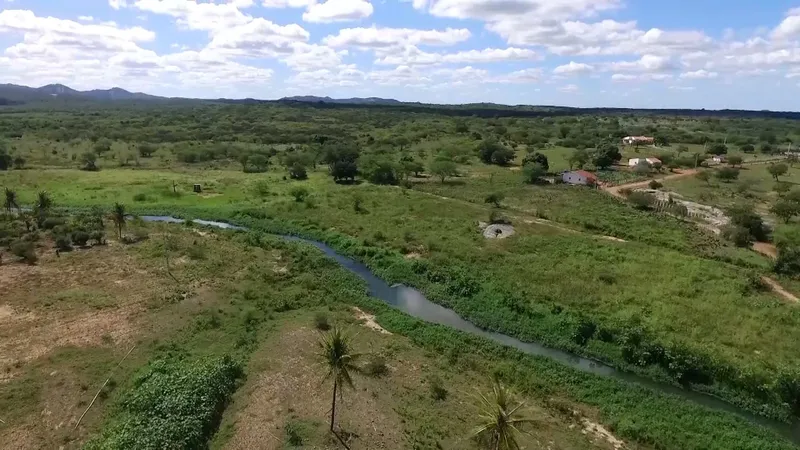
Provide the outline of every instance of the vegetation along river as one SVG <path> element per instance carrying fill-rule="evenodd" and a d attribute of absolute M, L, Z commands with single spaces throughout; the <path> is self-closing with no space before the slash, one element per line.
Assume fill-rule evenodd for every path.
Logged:
<path fill-rule="evenodd" d="M 281 236 L 287 240 L 306 243 L 318 248 L 345 268 L 365 280 L 371 295 L 414 317 L 428 322 L 447 326 L 465 332 L 483 337 L 517 349 L 528 354 L 548 357 L 581 371 L 622 380 L 626 382 L 636 383 L 657 391 L 687 399 L 712 409 L 735 413 L 750 421 L 772 429 L 791 439 L 795 444 L 800 444 L 800 422 L 795 421 L 789 424 L 752 414 L 713 396 L 654 381 L 644 377 L 616 369 L 608 365 L 563 351 L 546 347 L 532 342 L 523 342 L 515 338 L 499 333 L 486 331 L 463 319 L 454 311 L 431 302 L 418 290 L 402 285 L 391 285 L 373 274 L 365 265 L 339 254 L 335 250 L 324 243 L 294 236 Z M 219 228 L 244 231 L 246 228 L 222 222 L 195 219 L 192 223 Z M 143 221 L 154 222 L 183 223 L 184 220 L 169 216 L 142 216 Z"/>

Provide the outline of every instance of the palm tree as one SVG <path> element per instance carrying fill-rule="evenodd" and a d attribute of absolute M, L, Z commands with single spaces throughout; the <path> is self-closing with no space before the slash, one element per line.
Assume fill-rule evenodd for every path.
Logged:
<path fill-rule="evenodd" d="M 354 388 L 351 373 L 358 373 L 361 369 L 355 364 L 361 355 L 353 352 L 352 338 L 341 331 L 338 327 L 334 327 L 331 331 L 323 335 L 319 343 L 320 349 L 319 355 L 328 370 L 323 380 L 333 379 L 333 391 L 331 415 L 330 430 L 335 433 L 334 430 L 337 390 L 347 387 Z M 341 390 L 339 394 L 341 397 Z"/>
<path fill-rule="evenodd" d="M 119 203 L 115 203 L 112 213 L 112 219 L 116 225 L 118 229 L 118 236 L 121 241 L 122 239 L 122 231 L 126 222 L 126 214 L 124 205 Z"/>
<path fill-rule="evenodd" d="M 37 198 L 34 209 L 36 213 L 38 225 L 41 227 L 46 217 L 48 210 L 53 206 L 53 202 L 49 195 L 46 191 L 40 191 L 37 196 Z"/>
<path fill-rule="evenodd" d="M 19 210 L 19 206 L 17 200 L 17 195 L 15 191 L 5 187 L 5 199 L 4 206 L 9 214 L 10 214 L 12 208 L 15 208 Z"/>
<path fill-rule="evenodd" d="M 516 436 L 521 433 L 519 429 L 521 424 L 533 422 L 534 420 L 520 416 L 525 402 L 517 402 L 509 389 L 496 379 L 493 382 L 492 391 L 487 395 L 479 394 L 480 406 L 479 416 L 481 420 L 480 424 L 474 428 L 473 435 L 481 442 L 487 445 L 486 449 L 495 450 L 516 450 L 520 449 Z"/>

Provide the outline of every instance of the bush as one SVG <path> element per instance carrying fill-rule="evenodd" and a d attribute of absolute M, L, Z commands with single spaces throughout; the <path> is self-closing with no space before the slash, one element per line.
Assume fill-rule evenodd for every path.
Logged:
<path fill-rule="evenodd" d="M 77 245 L 81 247 L 85 247 L 90 238 L 90 234 L 82 230 L 78 230 L 73 232 L 71 237 L 73 242 Z"/>
<path fill-rule="evenodd" d="M 105 232 L 102 230 L 95 230 L 90 233 L 90 239 L 95 242 L 95 245 L 104 245 L 105 243 Z"/>
<path fill-rule="evenodd" d="M 438 401 L 442 401 L 446 399 L 448 395 L 448 391 L 445 387 L 442 381 L 439 377 L 433 376 L 428 379 L 430 392 L 433 399 Z"/>
<path fill-rule="evenodd" d="M 628 195 L 627 199 L 635 208 L 643 210 L 649 209 L 655 202 L 655 197 L 651 194 L 639 191 L 634 191 Z"/>
<path fill-rule="evenodd" d="M 306 180 L 308 177 L 306 167 L 298 163 L 293 165 L 289 169 L 289 174 L 291 179 L 300 180 Z"/>
<path fill-rule="evenodd" d="M 35 248 L 33 242 L 27 241 L 19 240 L 14 242 L 11 246 L 11 250 L 12 254 L 31 264 L 35 263 L 37 259 L 35 252 Z"/>
<path fill-rule="evenodd" d="M 64 226 L 67 222 L 62 218 L 52 217 L 44 220 L 41 225 L 42 229 L 51 230 L 59 226 Z"/>
<path fill-rule="evenodd" d="M 327 331 L 331 328 L 327 314 L 320 312 L 314 315 L 314 325 L 316 329 L 323 331 Z"/>
<path fill-rule="evenodd" d="M 388 368 L 385 359 L 381 356 L 376 355 L 371 357 L 367 363 L 364 368 L 364 373 L 370 376 L 379 377 L 388 374 Z"/>
<path fill-rule="evenodd" d="M 148 198 L 146 194 L 142 193 L 138 193 L 133 196 L 133 200 L 137 202 L 144 202 L 148 200 Z"/>
<path fill-rule="evenodd" d="M 655 190 L 659 189 L 663 187 L 663 184 L 656 180 L 651 180 L 648 185 L 650 189 L 654 189 Z"/>
<path fill-rule="evenodd" d="M 504 194 L 500 193 L 490 193 L 485 199 L 485 203 L 492 204 L 496 207 L 499 208 L 501 205 L 502 200 L 504 199 Z"/>
<path fill-rule="evenodd" d="M 298 186 L 291 189 L 290 193 L 294 198 L 296 202 L 302 202 L 308 197 L 309 193 L 308 189 L 302 186 Z"/>
<path fill-rule="evenodd" d="M 717 178 L 724 182 L 729 182 L 738 179 L 739 175 L 739 169 L 731 167 L 722 167 L 716 170 L 715 174 Z"/>
<path fill-rule="evenodd" d="M 303 445 L 305 438 L 304 436 L 306 431 L 302 424 L 295 420 L 291 420 L 285 425 L 284 429 L 286 436 L 286 443 L 290 446 L 298 447 Z"/>
<path fill-rule="evenodd" d="M 161 361 L 152 362 L 146 371 L 134 379 L 130 390 L 124 394 L 113 412 L 109 423 L 104 427 L 101 435 L 89 441 L 84 448 L 91 450 L 115 448 L 144 449 L 194 449 L 207 447 L 207 442 L 217 428 L 226 404 L 229 400 L 243 374 L 241 366 L 228 357 L 196 362 L 183 361 L 179 362 Z"/>
<path fill-rule="evenodd" d="M 65 234 L 60 234 L 55 237 L 55 244 L 57 249 L 61 251 L 68 251 L 72 249 L 72 242 L 69 235 Z"/>
<path fill-rule="evenodd" d="M 511 221 L 505 217 L 497 210 L 492 210 L 490 213 L 489 220 L 490 224 L 500 224 L 511 225 Z"/>

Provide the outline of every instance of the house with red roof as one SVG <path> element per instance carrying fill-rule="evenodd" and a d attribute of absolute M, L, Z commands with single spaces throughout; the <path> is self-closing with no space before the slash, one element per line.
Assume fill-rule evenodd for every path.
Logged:
<path fill-rule="evenodd" d="M 597 185 L 598 179 L 596 175 L 590 172 L 583 170 L 575 170 L 573 171 L 567 171 L 562 173 L 562 181 L 567 184 L 580 185 L 587 185 L 592 186 Z"/>

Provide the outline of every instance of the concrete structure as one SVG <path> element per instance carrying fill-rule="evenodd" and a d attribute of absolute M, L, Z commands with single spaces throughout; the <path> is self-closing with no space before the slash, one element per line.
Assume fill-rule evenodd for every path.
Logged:
<path fill-rule="evenodd" d="M 582 170 L 576 170 L 574 171 L 567 171 L 562 173 L 562 180 L 564 183 L 576 185 L 588 185 L 592 186 L 597 184 L 598 180 L 596 176 L 588 171 Z"/>
<path fill-rule="evenodd" d="M 628 136 L 623 138 L 623 144 L 628 146 L 637 145 L 654 145 L 654 137 L 638 136 Z"/>
<path fill-rule="evenodd" d="M 651 166 L 658 164 L 662 164 L 661 160 L 657 158 L 649 157 L 651 158 L 635 158 L 629 159 L 628 164 L 629 167 L 635 167 L 641 163 L 646 162 Z"/>
<path fill-rule="evenodd" d="M 727 162 L 727 156 L 725 155 L 716 155 L 711 159 L 716 163 L 723 163 Z"/>

